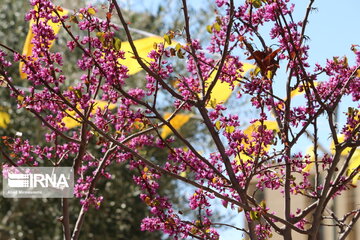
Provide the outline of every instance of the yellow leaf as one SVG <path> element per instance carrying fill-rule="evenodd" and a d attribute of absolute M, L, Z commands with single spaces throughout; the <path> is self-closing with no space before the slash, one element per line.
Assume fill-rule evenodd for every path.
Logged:
<path fill-rule="evenodd" d="M 233 126 L 226 126 L 225 130 L 226 132 L 231 134 L 232 133 L 235 131 L 235 127 Z"/>
<path fill-rule="evenodd" d="M 250 211 L 250 218 L 255 221 L 260 219 L 260 216 L 259 212 L 255 211 Z"/>
<path fill-rule="evenodd" d="M 139 121 L 135 121 L 133 124 L 133 125 L 137 130 L 141 130 L 144 129 L 145 125 L 143 122 Z"/>
<path fill-rule="evenodd" d="M 356 186 L 357 185 L 357 181 L 358 181 L 360 177 L 360 173 L 357 173 L 354 177 L 352 181 L 352 184 Z"/>
<path fill-rule="evenodd" d="M 346 148 L 341 152 L 341 156 L 347 156 L 349 152 L 351 149 L 352 148 L 348 147 Z M 333 140 L 330 145 L 330 150 L 331 154 L 333 154 L 334 156 L 335 152 L 335 146 Z M 344 135 L 342 134 L 340 134 L 337 136 L 338 138 L 339 143 L 341 143 L 345 141 Z"/>
<path fill-rule="evenodd" d="M 0 127 L 5 129 L 10 121 L 10 116 L 7 112 L 1 111 L 0 112 Z"/>
<path fill-rule="evenodd" d="M 291 91 L 290 95 L 291 97 L 292 98 L 298 95 L 305 93 L 305 91 L 303 87 L 299 87 L 295 89 L 296 90 Z M 314 80 L 314 85 L 315 87 L 318 86 L 318 82 L 315 82 Z M 299 90 L 302 89 L 302 91 Z M 309 85 L 310 87 L 310 84 Z"/>
<path fill-rule="evenodd" d="M 65 125 L 66 128 L 70 129 L 81 125 L 81 119 L 78 119 L 78 121 L 74 120 L 76 114 L 75 111 L 65 111 L 71 116 L 67 116 L 62 119 L 62 121 Z M 106 101 L 98 100 L 96 101 L 91 113 L 94 114 L 99 107 L 102 110 L 108 107 L 109 110 L 113 109 L 117 106 L 114 104 L 110 104 Z"/>
<path fill-rule="evenodd" d="M 308 164 L 306 166 L 302 171 L 305 172 L 310 172 L 310 171 L 314 165 L 315 156 L 314 155 L 314 148 L 315 147 L 311 146 L 307 149 L 306 154 L 307 155 L 309 155 L 309 160 L 312 161 Z"/>
<path fill-rule="evenodd" d="M 189 120 L 192 116 L 192 114 L 177 114 L 170 120 L 170 124 L 177 130 L 179 130 L 185 123 L 189 121 Z M 163 126 L 162 129 L 161 137 L 164 138 L 165 138 L 172 133 L 171 129 L 167 126 Z M 165 119 L 169 118 L 171 114 L 170 113 L 166 113 L 164 116 Z"/>
<path fill-rule="evenodd" d="M 115 38 L 114 41 L 114 46 L 115 50 L 119 51 L 121 48 L 121 40 L 119 38 Z"/>
<path fill-rule="evenodd" d="M 101 43 L 104 43 L 105 37 L 104 38 L 105 34 L 104 32 L 97 32 L 96 35 Z"/>
<path fill-rule="evenodd" d="M 175 47 L 176 52 L 177 51 L 181 49 L 182 47 L 182 45 L 178 43 L 177 43 Z"/>
<path fill-rule="evenodd" d="M 351 174 L 359 167 L 360 163 L 360 151 L 358 148 L 353 155 L 351 159 L 348 167 L 348 171 L 347 174 L 349 175 Z M 360 171 L 358 171 L 358 173 L 353 177 L 352 184 L 355 185 L 356 185 L 358 180 L 360 177 Z"/>
<path fill-rule="evenodd" d="M 256 132 L 258 127 L 261 126 L 261 122 L 260 121 L 256 121 L 256 122 L 247 127 L 244 131 L 245 134 L 249 136 L 250 139 L 253 132 Z M 266 126 L 266 129 L 271 130 L 276 130 L 278 131 L 279 129 L 276 121 L 268 120 L 264 120 L 262 124 Z"/>
<path fill-rule="evenodd" d="M 154 42 L 153 45 L 154 50 L 157 50 L 158 45 L 156 44 L 158 43 Z"/>
<path fill-rule="evenodd" d="M 300 86 L 294 90 L 292 90 L 290 94 L 290 98 L 292 98 L 301 94 L 304 94 L 305 92 L 304 88 L 301 86 Z M 279 103 L 277 107 L 280 109 L 284 109 L 284 105 L 283 103 Z M 318 86 L 319 83 L 314 81 L 314 85 L 315 87 Z M 285 102 L 287 98 L 284 98 L 284 100 Z M 274 116 L 273 112 L 272 115 Z M 301 92 L 300 90 L 301 88 Z"/>
<path fill-rule="evenodd" d="M 212 108 L 216 106 L 217 104 L 226 102 L 227 99 L 231 96 L 232 92 L 232 90 L 230 84 L 226 82 L 222 82 L 218 80 L 213 88 L 210 96 L 210 100 L 208 101 L 207 108 Z M 251 64 L 245 63 L 243 63 L 243 73 L 245 73 L 252 69 L 256 67 L 256 66 Z M 214 71 L 211 75 L 206 81 L 206 91 L 216 75 L 217 71 Z"/>
<path fill-rule="evenodd" d="M 216 22 L 216 24 L 215 22 L 213 26 L 216 31 L 220 31 L 221 29 L 221 25 L 220 27 L 219 23 Z"/>
<path fill-rule="evenodd" d="M 240 165 L 242 160 L 243 164 L 244 163 L 253 158 L 245 154 L 241 153 L 239 154 L 235 157 L 235 159 L 237 164 Z"/>
<path fill-rule="evenodd" d="M 356 77 L 360 77 L 360 70 L 359 68 L 356 72 Z"/>
<path fill-rule="evenodd" d="M 90 8 L 86 11 L 91 15 L 94 15 L 96 12 L 94 8 Z"/>
<path fill-rule="evenodd" d="M 257 65 L 254 70 L 250 72 L 250 76 L 252 77 L 256 77 L 261 71 L 261 70 Z"/>
<path fill-rule="evenodd" d="M 29 25 L 29 29 L 24 45 L 22 54 L 26 56 L 30 56 L 32 55 L 32 51 L 33 45 L 31 42 L 34 36 L 33 32 L 32 31 L 32 27 L 35 23 L 34 20 L 30 20 Z M 60 30 L 61 26 L 61 22 L 57 23 L 51 22 L 53 21 L 48 21 L 47 24 L 51 27 L 54 32 L 55 35 L 57 35 Z M 20 78 L 24 80 L 27 76 L 27 74 L 23 73 L 22 70 L 24 66 L 24 63 L 21 61 L 19 65 Z M 59 15 L 62 16 L 67 15 L 68 13 L 68 11 L 64 9 L 61 10 L 63 11 L 58 11 Z M 53 45 L 54 41 L 51 41 L 49 48 Z M 37 6 L 34 6 L 34 9 L 37 10 Z M 52 15 L 55 16 L 57 15 L 53 12 Z"/>
<path fill-rule="evenodd" d="M 349 163 L 347 174 L 348 175 L 350 175 L 360 164 L 360 149 L 357 149 L 353 155 Z M 348 147 L 341 152 L 341 156 L 344 157 L 346 157 L 351 149 L 352 148 Z M 356 185 L 357 181 L 360 177 L 360 172 L 356 174 L 353 179 L 352 182 L 353 185 Z M 334 142 L 331 142 L 330 148 L 331 152 L 331 154 L 335 154 L 335 147 Z M 339 143 L 344 142 L 345 140 L 344 135 L 340 134 L 342 135 L 338 135 L 338 139 Z"/>
<path fill-rule="evenodd" d="M 22 104 L 23 100 L 24 102 L 24 97 L 20 95 L 19 96 L 18 94 L 17 99 L 20 104 Z"/>
<path fill-rule="evenodd" d="M 218 120 L 215 124 L 216 129 L 219 130 L 220 130 L 221 126 L 221 122 L 219 121 Z"/>
<path fill-rule="evenodd" d="M 154 60 L 147 57 L 151 50 L 153 50 L 155 44 L 158 45 L 158 44 L 163 42 L 163 39 L 159 37 L 155 36 L 153 37 L 149 37 L 136 40 L 133 41 L 138 53 L 140 58 L 148 65 L 147 62 L 150 62 Z M 141 71 L 143 69 L 142 68 L 134 57 L 133 51 L 129 43 L 130 42 L 122 42 L 121 47 L 121 51 L 122 49 L 125 53 L 125 59 L 119 59 L 118 62 L 119 63 L 123 65 L 127 66 L 129 75 L 133 75 Z M 172 46 L 177 44 L 174 40 L 171 45 Z"/>
<path fill-rule="evenodd" d="M 115 106 L 117 105 L 110 103 L 110 105 L 107 101 L 97 100 L 96 99 L 92 113 L 95 113 L 98 107 L 99 108 L 102 110 L 106 108 L 105 107 L 109 106 L 108 107 L 108 109 L 111 110 L 117 107 Z"/>
<path fill-rule="evenodd" d="M 257 131 L 257 129 L 260 125 L 261 127 L 261 122 L 257 121 L 256 122 L 247 127 L 243 132 L 248 136 L 250 142 L 252 139 L 252 133 Z M 266 128 L 266 129 L 270 130 L 279 131 L 279 129 L 276 121 L 266 120 L 262 122 Z M 236 156 L 235 159 L 238 165 L 239 163 L 240 165 L 240 159 L 244 162 L 248 161 L 248 160 L 252 159 L 252 157 L 242 153 L 240 153 L 240 156 Z M 267 147 L 263 148 L 264 151 L 268 151 L 270 148 L 270 146 L 265 146 Z M 245 143 L 244 144 L 246 148 L 249 145 Z"/>
<path fill-rule="evenodd" d="M 169 45 L 171 45 L 172 42 L 170 36 L 166 34 L 165 33 L 164 38 L 165 42 Z"/>
<path fill-rule="evenodd" d="M 265 200 L 263 200 L 260 202 L 260 206 L 264 209 L 266 209 L 266 204 Z"/>

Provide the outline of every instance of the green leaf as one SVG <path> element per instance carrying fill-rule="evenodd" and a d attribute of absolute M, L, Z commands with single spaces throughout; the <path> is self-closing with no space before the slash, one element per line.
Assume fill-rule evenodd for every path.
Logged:
<path fill-rule="evenodd" d="M 266 207 L 266 203 L 264 199 L 263 201 L 261 201 L 259 205 L 261 206 L 261 208 L 265 209 Z"/>
<path fill-rule="evenodd" d="M 256 8 L 260 8 L 262 5 L 262 1 L 260 0 L 252 0 L 252 5 Z"/>
<path fill-rule="evenodd" d="M 104 35 L 106 34 L 103 32 L 97 32 L 96 35 L 99 39 L 100 42 L 104 44 L 105 39 Z"/>
<path fill-rule="evenodd" d="M 260 214 L 256 211 L 250 211 L 250 216 L 251 220 L 255 221 L 260 219 Z"/>
<path fill-rule="evenodd" d="M 215 98 L 214 99 L 210 99 L 210 104 L 211 108 L 215 109 L 214 108 L 216 107 L 217 103 L 217 102 Z"/>
<path fill-rule="evenodd" d="M 171 41 L 172 43 L 170 36 L 166 34 L 165 33 L 164 38 L 165 42 L 169 45 L 171 45 Z"/>
<path fill-rule="evenodd" d="M 82 92 L 79 90 L 74 90 L 74 92 L 77 98 L 82 98 Z"/>
<path fill-rule="evenodd" d="M 121 40 L 118 38 L 114 38 L 114 49 L 118 51 L 121 49 Z"/>
<path fill-rule="evenodd" d="M 221 126 L 221 122 L 219 121 L 218 120 L 215 124 L 216 129 L 219 130 L 220 130 Z"/>

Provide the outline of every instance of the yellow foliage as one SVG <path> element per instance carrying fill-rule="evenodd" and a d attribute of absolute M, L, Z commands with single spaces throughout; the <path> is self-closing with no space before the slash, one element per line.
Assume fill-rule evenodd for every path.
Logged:
<path fill-rule="evenodd" d="M 249 136 L 250 140 L 251 139 L 251 135 L 253 131 L 254 133 L 258 127 L 261 126 L 261 122 L 260 121 L 256 121 L 256 122 L 247 127 L 244 131 L 245 134 Z M 263 120 L 263 125 L 265 125 L 268 130 L 279 130 L 278 126 L 276 121 L 269 120 L 265 120 L 264 122 Z"/>
<path fill-rule="evenodd" d="M 238 165 L 242 164 L 241 163 L 242 160 L 243 163 L 247 162 L 247 161 L 252 159 L 253 158 L 245 154 L 241 153 L 239 154 L 235 157 L 235 159 Z M 240 160 L 241 158 L 241 161 Z"/>
<path fill-rule="evenodd" d="M 30 20 L 29 25 L 29 30 L 24 45 L 22 54 L 26 56 L 31 56 L 32 54 L 33 45 L 31 42 L 34 36 L 33 32 L 32 31 L 32 27 L 35 23 L 34 20 Z M 52 21 L 48 21 L 47 24 L 51 27 L 54 32 L 55 35 L 57 35 L 60 30 L 61 26 L 61 22 L 57 23 L 53 23 Z M 22 70 L 24 66 L 24 62 L 21 61 L 19 65 L 20 78 L 25 79 L 27 76 L 27 74 L 23 73 Z M 68 13 L 68 11 L 64 9 L 62 11 L 58 11 L 59 15 L 62 16 L 67 15 Z M 52 41 L 49 47 L 50 49 L 54 42 Z M 37 10 L 37 6 L 34 6 L 34 9 Z M 51 15 L 56 16 L 55 12 Z"/>
<path fill-rule="evenodd" d="M 261 127 L 261 122 L 257 121 L 256 122 L 247 127 L 243 132 L 248 136 L 250 142 L 252 139 L 252 133 L 257 131 L 257 129 L 260 125 Z M 263 120 L 263 125 L 265 125 L 267 130 L 274 130 L 279 131 L 279 129 L 276 121 L 266 120 L 264 122 Z M 245 162 L 252 158 L 251 157 L 247 155 L 243 154 L 240 154 L 240 157 L 238 156 L 235 158 L 238 164 L 240 164 L 240 159 L 244 162 Z M 263 149 L 267 152 L 270 148 L 270 146 L 265 146 L 267 147 Z M 244 143 L 246 148 L 247 147 L 250 146 L 249 145 Z"/>
<path fill-rule="evenodd" d="M 208 108 L 211 108 L 217 104 L 226 102 L 226 100 L 230 97 L 232 93 L 232 89 L 229 83 L 225 82 L 217 81 L 217 82 L 212 90 L 210 97 L 210 99 L 207 105 Z M 251 64 L 245 63 L 244 62 L 242 67 L 245 74 L 247 72 L 250 70 L 255 68 L 256 66 Z M 206 81 L 206 90 L 207 90 L 216 75 L 217 71 L 214 71 Z"/>
<path fill-rule="evenodd" d="M 177 130 L 179 130 L 185 123 L 189 121 L 189 120 L 192 116 L 192 114 L 177 114 L 170 120 L 170 124 Z M 171 129 L 167 126 L 165 124 L 162 128 L 161 138 L 165 138 L 172 133 Z M 164 116 L 165 119 L 169 118 L 171 115 L 171 113 L 166 113 Z"/>
<path fill-rule="evenodd" d="M 290 95 L 291 97 L 292 98 L 298 95 L 305 93 L 305 91 L 303 87 L 302 86 L 302 91 L 300 91 L 300 87 L 296 88 L 295 90 L 291 91 Z M 318 86 L 318 82 L 315 82 L 314 80 L 314 85 L 315 87 Z M 309 85 L 310 87 L 310 84 Z"/>
<path fill-rule="evenodd" d="M 359 167 L 360 163 L 360 151 L 358 148 L 353 155 L 351 159 L 348 167 L 348 171 L 347 174 L 349 175 L 353 173 Z M 353 177 L 352 182 L 353 185 L 356 185 L 357 182 L 360 177 L 360 171 L 358 171 L 356 175 Z"/>
<path fill-rule="evenodd" d="M 312 161 L 308 164 L 306 166 L 302 171 L 305 172 L 310 172 L 312 168 L 314 165 L 315 158 L 314 153 L 314 148 L 315 147 L 311 146 L 307 149 L 306 154 L 307 155 L 309 155 L 309 160 Z"/>
<path fill-rule="evenodd" d="M 96 12 L 94 8 L 88 8 L 87 12 L 91 15 L 95 15 Z"/>
<path fill-rule="evenodd" d="M 341 152 L 341 156 L 347 156 L 347 155 L 351 149 L 352 148 L 348 147 L 346 148 Z M 333 140 L 330 145 L 330 150 L 332 155 L 333 154 L 334 156 L 335 152 L 335 146 Z M 344 135 L 343 136 L 342 134 L 337 136 L 338 138 L 339 143 L 344 142 L 345 140 Z"/>
<path fill-rule="evenodd" d="M 77 119 L 79 120 L 77 121 L 74 119 L 76 114 L 75 111 L 65 111 L 71 116 L 64 117 L 62 120 L 62 121 L 65 125 L 66 128 L 70 129 L 81 125 L 81 119 Z M 93 114 L 96 112 L 97 108 L 101 108 L 99 109 L 104 110 L 107 106 L 110 110 L 115 108 L 117 106 L 114 104 L 110 104 L 106 101 L 97 100 L 93 108 L 91 113 Z"/>
<path fill-rule="evenodd" d="M 160 37 L 154 36 L 152 37 L 148 37 L 133 41 L 138 53 L 140 58 L 146 63 L 154 60 L 147 57 L 150 51 L 154 49 L 154 45 L 156 44 L 163 43 L 164 39 Z M 133 75 L 141 71 L 143 69 L 142 68 L 138 63 L 133 53 L 133 51 L 129 43 L 130 42 L 123 42 L 121 45 L 121 50 L 125 52 L 125 59 L 120 59 L 118 62 L 123 65 L 127 66 L 129 71 L 128 72 L 129 75 Z M 178 44 L 176 42 L 172 42 L 171 46 Z"/>
<path fill-rule="evenodd" d="M 300 87 L 296 88 L 297 89 L 291 91 L 290 96 L 290 98 L 293 98 L 294 97 L 305 93 L 305 91 L 303 87 Z M 285 108 L 284 107 L 284 104 L 280 103 L 279 105 L 278 103 L 278 108 L 281 109 Z M 314 85 L 315 87 L 319 85 L 319 83 L 314 81 Z M 282 99 L 285 101 L 286 101 L 287 98 Z M 273 112 L 272 115 L 274 115 Z M 301 92 L 300 90 L 301 88 Z M 310 87 L 310 84 L 309 85 Z"/>
<path fill-rule="evenodd" d="M 10 116 L 7 112 L 1 111 L 0 112 L 0 127 L 5 129 L 10 121 Z"/>
<path fill-rule="evenodd" d="M 352 172 L 356 170 L 356 169 L 360 164 L 360 149 L 357 149 L 353 155 L 349 163 L 349 165 L 347 170 L 347 174 L 348 176 L 353 173 Z M 313 146 L 312 146 L 307 149 L 306 154 L 310 156 L 310 159 L 311 163 L 307 164 L 307 166 L 301 171 L 306 172 L 310 172 L 314 165 L 314 150 Z M 342 157 L 346 157 L 351 149 L 350 147 L 349 147 L 342 151 L 341 155 Z M 354 176 L 354 177 L 351 184 L 356 185 L 357 180 L 360 178 L 360 172 Z M 331 154 L 335 154 L 335 147 L 333 141 L 330 145 Z M 344 136 L 342 135 L 338 135 L 338 140 L 340 143 L 344 141 Z"/>
<path fill-rule="evenodd" d="M 347 174 L 348 175 L 350 175 L 360 164 L 360 149 L 357 149 L 353 155 L 349 163 Z M 348 147 L 341 152 L 341 156 L 346 157 L 351 149 L 352 148 Z M 352 182 L 353 185 L 356 185 L 357 181 L 358 180 L 360 176 L 360 172 L 356 174 L 353 179 Z M 332 154 L 335 154 L 335 147 L 334 142 L 331 142 L 330 148 Z M 344 135 L 338 135 L 338 140 L 340 143 L 345 141 L 345 139 Z"/>

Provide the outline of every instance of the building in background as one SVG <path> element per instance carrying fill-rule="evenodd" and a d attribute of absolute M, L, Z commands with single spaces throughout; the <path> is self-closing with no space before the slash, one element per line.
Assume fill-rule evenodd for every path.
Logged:
<path fill-rule="evenodd" d="M 347 213 L 353 210 L 359 209 L 360 205 L 360 187 L 358 186 L 344 192 L 333 201 L 331 206 L 329 210 L 331 211 L 341 218 Z M 278 214 L 284 214 L 284 199 L 283 195 L 279 190 L 275 190 L 265 189 L 264 192 L 258 191 L 256 192 L 255 197 L 258 201 L 265 200 L 267 207 L 271 209 L 269 210 Z M 324 225 L 320 229 L 319 233 L 318 240 L 335 240 L 339 239 L 338 235 L 337 228 L 333 227 L 334 222 L 331 220 L 327 221 L 323 221 Z M 301 195 L 292 195 L 292 199 L 291 204 L 292 207 L 291 212 L 295 213 L 297 208 L 303 209 L 311 203 L 310 199 Z M 349 240 L 356 240 L 360 239 L 360 222 L 357 222 L 350 233 L 346 239 Z M 293 239 L 300 240 L 306 240 L 308 236 L 293 232 Z M 271 239 L 272 240 L 284 240 L 283 237 L 275 233 Z M 257 189 L 254 183 L 249 191 L 254 191 Z M 280 217 L 284 217 L 284 215 L 279 215 Z"/>

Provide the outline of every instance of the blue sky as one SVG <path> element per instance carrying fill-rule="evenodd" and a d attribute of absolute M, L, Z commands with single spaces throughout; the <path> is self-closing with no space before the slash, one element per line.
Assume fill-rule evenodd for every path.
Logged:
<path fill-rule="evenodd" d="M 313 6 L 318 9 L 312 13 L 309 19 L 309 24 L 307 32 L 310 37 L 310 45 L 313 50 L 311 56 L 314 62 L 319 60 L 320 62 L 327 57 L 349 55 L 350 53 L 350 44 L 359 43 L 360 36 L 360 32 L 358 29 L 358 24 L 360 21 L 360 16 L 359 12 L 360 6 L 360 1 L 356 0 L 348 0 L 344 1 L 332 0 L 316 0 Z M 136 11 L 146 11 L 155 12 L 160 1 L 159 0 L 143 1 L 119 0 L 127 6 Z M 293 0 L 292 2 L 296 4 L 295 12 L 295 16 L 299 21 L 304 14 L 309 1 L 303 0 Z M 212 1 L 192 0 L 187 3 L 195 8 L 201 8 L 204 6 L 203 2 L 210 2 Z M 178 0 L 174 1 L 172 2 L 178 2 Z"/>
<path fill-rule="evenodd" d="M 310 55 L 312 62 L 317 62 L 324 63 L 324 58 L 332 58 L 332 56 L 341 56 L 346 55 L 349 57 L 353 55 L 350 49 L 351 44 L 356 44 L 360 43 L 360 32 L 356 26 L 360 20 L 359 10 L 360 8 L 360 1 L 356 0 L 337 1 L 333 0 L 321 0 L 319 1 L 315 1 L 314 5 L 318 10 L 312 13 L 309 22 L 308 30 L 307 32 L 310 37 L 310 45 L 312 50 Z M 300 3 L 296 5 L 301 9 L 305 9 L 308 1 L 293 1 Z"/>

